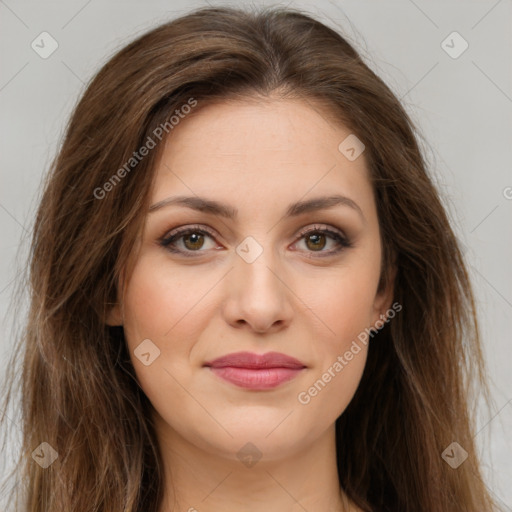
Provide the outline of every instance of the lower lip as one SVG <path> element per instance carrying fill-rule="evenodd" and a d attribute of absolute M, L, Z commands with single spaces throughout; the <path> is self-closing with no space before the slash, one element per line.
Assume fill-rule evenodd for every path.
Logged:
<path fill-rule="evenodd" d="M 211 371 L 221 378 L 238 386 L 243 388 L 259 390 L 274 388 L 283 383 L 292 379 L 298 375 L 304 368 L 300 369 L 282 368 L 252 369 L 235 367 L 225 367 L 217 368 L 211 367 Z"/>

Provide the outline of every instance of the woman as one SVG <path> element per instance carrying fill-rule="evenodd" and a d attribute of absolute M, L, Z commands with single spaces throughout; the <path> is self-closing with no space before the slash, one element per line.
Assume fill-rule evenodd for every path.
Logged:
<path fill-rule="evenodd" d="M 47 181 L 35 223 L 30 267 L 31 309 L 22 340 L 23 442 L 19 479 L 25 486 L 25 511 L 179 511 L 284 510 L 478 512 L 495 510 L 480 473 L 467 401 L 473 388 L 484 385 L 482 358 L 472 291 L 457 242 L 417 144 L 414 127 L 398 100 L 341 36 L 302 12 L 273 8 L 255 14 L 232 8 L 205 8 L 147 32 L 113 57 L 90 83 L 71 118 L 64 141 Z"/>

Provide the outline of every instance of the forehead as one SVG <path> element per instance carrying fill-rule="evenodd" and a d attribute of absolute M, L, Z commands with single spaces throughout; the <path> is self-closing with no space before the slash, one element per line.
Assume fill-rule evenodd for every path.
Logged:
<path fill-rule="evenodd" d="M 352 133 L 347 127 L 332 123 L 322 109 L 310 101 L 270 100 L 230 101 L 214 103 L 201 107 L 200 103 L 192 113 L 182 118 L 167 138 L 157 167 L 152 202 L 157 202 L 175 193 L 215 196 L 240 205 L 252 198 L 262 204 L 295 199 L 309 194 L 318 195 L 336 192 L 354 196 L 369 209 L 373 195 L 363 154 L 351 162 L 339 149 L 339 145 Z"/>

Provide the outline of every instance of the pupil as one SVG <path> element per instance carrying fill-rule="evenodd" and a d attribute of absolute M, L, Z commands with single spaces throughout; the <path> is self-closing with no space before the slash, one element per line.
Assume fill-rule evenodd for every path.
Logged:
<path fill-rule="evenodd" d="M 322 234 L 312 234 L 314 235 L 309 235 L 308 239 L 309 241 L 313 240 L 313 243 L 316 244 L 318 243 L 320 238 L 325 236 Z M 312 248 L 322 248 L 326 245 L 325 244 L 321 244 L 321 247 L 318 247 L 318 245 Z"/>
<path fill-rule="evenodd" d="M 188 245 L 186 240 L 193 239 L 192 243 L 192 247 L 188 248 L 196 249 L 201 247 L 202 245 L 202 237 L 203 235 L 195 233 L 191 234 L 190 234 L 185 237 L 185 245 Z"/>

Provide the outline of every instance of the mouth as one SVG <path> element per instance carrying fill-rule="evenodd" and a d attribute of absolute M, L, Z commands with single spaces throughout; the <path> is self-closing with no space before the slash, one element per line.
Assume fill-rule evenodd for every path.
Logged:
<path fill-rule="evenodd" d="M 297 359 L 281 353 L 271 352 L 262 355 L 246 352 L 236 352 L 238 353 L 229 354 L 204 364 L 204 366 L 209 368 L 215 375 L 239 387 L 256 390 L 272 389 L 298 376 L 307 366 Z"/>

